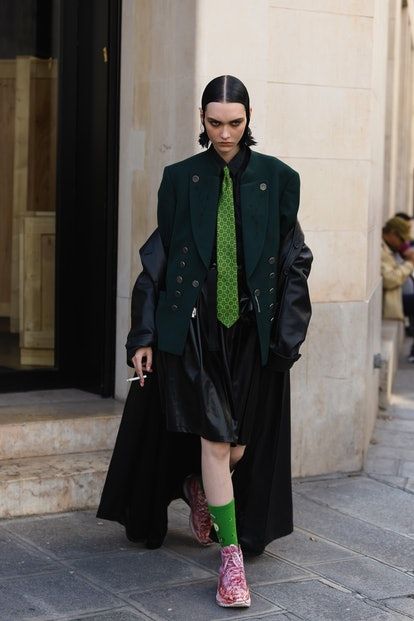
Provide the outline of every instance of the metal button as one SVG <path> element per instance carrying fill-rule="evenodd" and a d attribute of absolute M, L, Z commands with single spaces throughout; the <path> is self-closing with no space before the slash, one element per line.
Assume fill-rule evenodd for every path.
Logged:
<path fill-rule="evenodd" d="M 275 290 L 273 287 L 269 289 L 269 293 L 272 294 L 273 294 Z"/>
<path fill-rule="evenodd" d="M 187 248 L 189 247 L 185 246 L 182 248 L 182 252 L 185 254 L 187 254 L 189 249 Z"/>
<path fill-rule="evenodd" d="M 256 295 L 256 296 L 260 295 L 260 289 L 255 289 L 254 291 L 254 295 Z"/>
<path fill-rule="evenodd" d="M 269 309 L 272 309 L 274 307 L 274 303 L 272 303 L 269 305 Z"/>
<path fill-rule="evenodd" d="M 270 316 L 270 320 L 272 323 L 274 319 L 273 315 L 271 318 Z"/>
<path fill-rule="evenodd" d="M 179 262 L 179 266 L 182 268 L 184 268 L 186 265 L 186 261 L 182 260 Z"/>
<path fill-rule="evenodd" d="M 183 282 L 183 277 L 180 275 L 179 274 L 176 278 L 176 282 L 180 284 Z"/>
<path fill-rule="evenodd" d="M 269 272 L 269 278 L 271 278 L 271 279 L 275 278 L 275 272 L 271 272 L 270 274 Z"/>
<path fill-rule="evenodd" d="M 197 183 L 199 180 L 199 176 L 197 175 L 193 175 L 192 177 L 192 181 L 195 183 Z"/>
<path fill-rule="evenodd" d="M 270 264 L 274 264 L 275 262 L 275 258 L 276 257 L 273 256 L 269 257 L 268 262 Z"/>
<path fill-rule="evenodd" d="M 176 298 L 177 297 L 181 297 L 182 293 L 180 290 L 176 290 L 174 294 Z"/>
<path fill-rule="evenodd" d="M 171 307 L 172 311 L 174 311 L 178 310 L 178 306 L 175 304 L 174 303 Z"/>
<path fill-rule="evenodd" d="M 192 285 L 194 287 L 198 287 L 199 285 L 199 281 L 197 280 L 193 280 Z"/>
<path fill-rule="evenodd" d="M 267 188 L 267 184 L 265 183 L 261 183 L 259 187 L 260 187 L 260 190 L 265 191 Z"/>

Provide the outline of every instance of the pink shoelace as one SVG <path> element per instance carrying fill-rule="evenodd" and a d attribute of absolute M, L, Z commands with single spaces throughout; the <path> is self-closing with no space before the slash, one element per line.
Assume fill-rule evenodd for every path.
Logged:
<path fill-rule="evenodd" d="M 235 548 L 231 548 L 227 549 L 222 548 L 222 565 L 220 569 L 220 589 L 221 595 L 235 600 L 246 597 L 247 585 L 245 576 L 243 560 L 240 552 Z"/>

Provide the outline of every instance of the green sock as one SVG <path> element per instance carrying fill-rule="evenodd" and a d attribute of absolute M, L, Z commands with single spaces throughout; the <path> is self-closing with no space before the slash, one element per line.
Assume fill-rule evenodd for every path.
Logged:
<path fill-rule="evenodd" d="M 238 545 L 238 541 L 236 525 L 235 508 L 235 503 L 233 498 L 228 504 L 221 506 L 216 506 L 208 505 L 209 511 L 213 522 L 214 528 L 218 537 L 220 545 L 223 547 L 233 544 Z"/>

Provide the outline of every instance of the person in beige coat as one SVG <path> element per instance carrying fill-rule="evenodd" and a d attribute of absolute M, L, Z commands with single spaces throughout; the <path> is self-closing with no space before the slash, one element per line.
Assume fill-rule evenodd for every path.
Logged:
<path fill-rule="evenodd" d="M 406 280 L 411 275 L 414 270 L 414 248 L 410 247 L 408 243 L 411 239 L 410 224 L 404 220 L 398 217 L 394 217 L 387 221 L 383 229 L 382 236 L 381 263 L 381 273 L 383 281 L 383 319 L 389 319 L 404 320 L 404 316 L 402 298 L 402 286 Z M 401 263 L 396 259 L 396 252 L 401 256 Z"/>

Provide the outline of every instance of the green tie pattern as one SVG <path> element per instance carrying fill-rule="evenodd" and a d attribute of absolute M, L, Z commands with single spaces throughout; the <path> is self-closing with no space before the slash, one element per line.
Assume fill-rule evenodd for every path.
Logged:
<path fill-rule="evenodd" d="M 237 253 L 234 208 L 233 195 L 233 185 L 227 165 L 224 169 L 224 174 L 218 206 L 217 227 L 217 317 L 221 323 L 228 327 L 234 324 L 239 316 L 238 285 L 237 270 Z"/>

